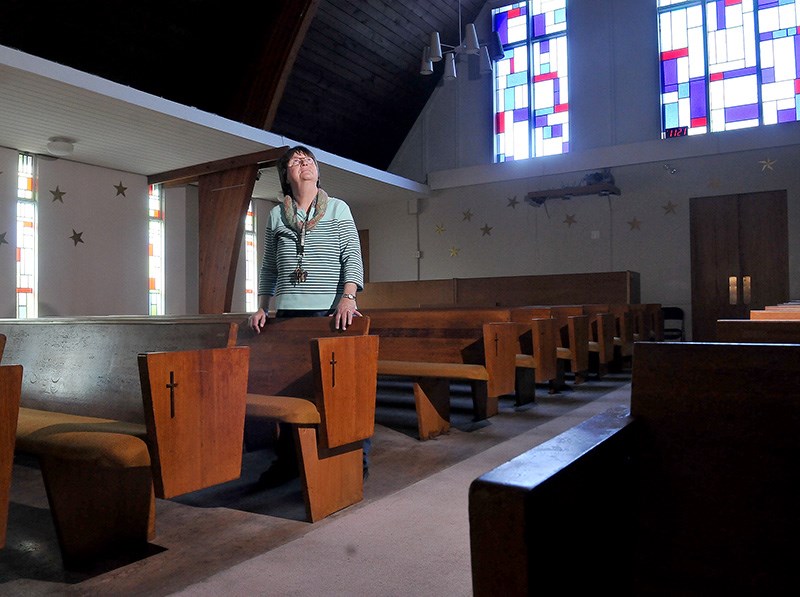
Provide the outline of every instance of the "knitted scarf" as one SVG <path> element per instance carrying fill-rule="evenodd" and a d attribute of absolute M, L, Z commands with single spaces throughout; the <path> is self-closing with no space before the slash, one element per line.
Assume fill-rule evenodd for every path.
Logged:
<path fill-rule="evenodd" d="M 326 192 L 320 188 L 314 201 L 309 208 L 316 206 L 314 217 L 307 220 L 306 232 L 312 230 L 320 219 L 325 215 L 328 204 L 328 196 Z M 297 212 L 297 204 L 291 196 L 286 195 L 283 201 L 284 213 L 289 226 L 300 232 L 304 222 L 298 221 Z"/>

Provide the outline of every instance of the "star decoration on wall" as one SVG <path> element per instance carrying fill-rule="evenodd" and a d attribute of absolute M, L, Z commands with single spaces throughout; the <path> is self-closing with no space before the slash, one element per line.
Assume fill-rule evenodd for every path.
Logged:
<path fill-rule="evenodd" d="M 471 219 L 473 215 L 471 211 L 472 210 L 468 210 L 464 212 L 463 213 L 463 220 L 467 221 L 471 221 Z"/>
<path fill-rule="evenodd" d="M 574 214 L 568 214 L 563 222 L 564 223 L 568 225 L 568 227 L 571 227 L 571 225 L 577 223 L 577 222 L 576 218 Z"/>
<path fill-rule="evenodd" d="M 676 212 L 677 204 L 673 204 L 670 199 L 670 201 L 665 205 L 661 207 L 665 210 L 665 215 L 670 213 L 675 214 Z"/>
<path fill-rule="evenodd" d="M 117 191 L 116 196 L 123 195 L 121 196 L 126 196 L 125 193 L 127 187 L 123 186 L 122 182 L 120 181 L 121 182 L 117 185 L 113 185 Z"/>
<path fill-rule="evenodd" d="M 485 224 L 481 229 L 482 233 L 482 236 L 490 235 L 493 227 L 488 226 L 488 224 Z"/>
<path fill-rule="evenodd" d="M 7 240 L 6 239 L 7 232 L 4 232 L 0 234 L 0 245 L 5 244 L 9 244 Z"/>
<path fill-rule="evenodd" d="M 635 230 L 640 230 L 641 221 L 634 217 L 633 220 L 628 221 L 629 226 L 631 231 L 637 229 Z"/>
<path fill-rule="evenodd" d="M 511 208 L 515 209 L 517 204 L 519 203 L 516 196 L 513 197 L 509 198 L 508 197 L 508 202 L 507 207 L 511 207 Z"/>
<path fill-rule="evenodd" d="M 55 189 L 50 191 L 53 196 L 52 200 L 53 202 L 58 201 L 62 202 L 63 204 L 63 196 L 67 193 L 65 192 L 60 190 L 59 186 L 58 185 Z"/>
<path fill-rule="evenodd" d="M 773 166 L 776 162 L 776 160 L 772 160 L 768 158 L 766 160 L 762 160 L 758 162 L 762 165 L 762 172 L 766 171 L 767 170 L 774 171 Z"/>
<path fill-rule="evenodd" d="M 443 224 L 437 224 L 435 230 L 437 234 L 442 234 L 446 229 Z"/>
<path fill-rule="evenodd" d="M 450 257 L 457 257 L 459 253 L 460 249 L 456 247 L 451 247 L 450 250 Z"/>
<path fill-rule="evenodd" d="M 79 242 L 85 244 L 81 237 L 82 237 L 83 232 L 77 232 L 73 229 L 72 228 L 72 233 L 73 233 L 70 238 L 72 239 L 76 247 Z"/>

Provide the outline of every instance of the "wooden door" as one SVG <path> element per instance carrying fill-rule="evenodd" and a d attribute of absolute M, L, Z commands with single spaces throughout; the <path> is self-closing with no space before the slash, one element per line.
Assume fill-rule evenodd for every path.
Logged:
<path fill-rule="evenodd" d="M 787 194 L 784 190 L 724 196 L 692 198 L 690 204 L 692 303 L 692 339 L 696 341 L 714 341 L 716 337 L 716 319 L 747 319 L 751 309 L 762 309 L 767 305 L 788 301 L 789 294 Z"/>

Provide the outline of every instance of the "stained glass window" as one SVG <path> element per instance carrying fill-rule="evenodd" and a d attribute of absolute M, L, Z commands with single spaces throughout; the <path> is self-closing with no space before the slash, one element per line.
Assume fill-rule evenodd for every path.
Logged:
<path fill-rule="evenodd" d="M 255 312 L 258 308 L 257 283 L 257 255 L 256 232 L 256 222 L 254 208 L 252 200 L 249 205 L 245 219 L 245 257 L 246 267 L 245 294 L 246 310 L 249 312 Z"/>
<path fill-rule="evenodd" d="M 569 114 L 566 0 L 536 0 L 505 5 L 492 11 L 493 27 L 500 37 L 505 56 L 495 63 L 495 161 L 500 162 L 567 153 L 569 149 Z"/>
<path fill-rule="evenodd" d="M 149 185 L 148 194 L 148 280 L 149 284 L 148 293 L 148 315 L 161 315 L 165 314 L 164 279 L 165 260 L 164 245 L 164 209 L 163 190 L 161 185 Z"/>
<path fill-rule="evenodd" d="M 800 38 L 797 33 L 800 22 L 800 5 L 793 0 L 659 0 L 658 5 L 661 82 L 662 138 L 730 130 L 800 120 Z"/>
<path fill-rule="evenodd" d="M 16 317 L 21 319 L 38 317 L 38 259 L 37 216 L 35 166 L 35 160 L 33 156 L 19 153 L 18 165 L 16 261 Z"/>

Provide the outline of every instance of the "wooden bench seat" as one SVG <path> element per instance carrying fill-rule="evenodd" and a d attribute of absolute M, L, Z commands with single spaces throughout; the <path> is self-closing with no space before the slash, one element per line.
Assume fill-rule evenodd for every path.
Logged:
<path fill-rule="evenodd" d="M 1 365 L 0 370 L 0 548 L 5 547 L 9 504 L 9 495 L 13 465 L 13 459 L 23 371 L 21 365 Z M 0 357 L 2 357 L 2 350 L 5 337 L 0 334 Z"/>
<path fill-rule="evenodd" d="M 793 391 L 800 368 L 800 345 L 637 342 L 633 364 L 631 406 L 616 407 L 528 451 L 472 481 L 469 494 L 470 541 L 474 595 L 585 594 L 652 595 L 779 595 L 797 583 L 797 538 L 800 531 L 800 477 L 795 458 L 800 449 L 800 406 Z"/>
<path fill-rule="evenodd" d="M 142 549 L 155 535 L 155 497 L 171 497 L 236 478 L 240 473 L 249 348 L 233 347 L 237 325 L 229 322 L 186 318 L 106 317 L 0 321 L 0 331 L 8 337 L 3 361 L 23 365 L 24 381 L 14 450 L 38 457 L 64 562 L 69 567 L 80 566 L 120 550 Z"/>
<path fill-rule="evenodd" d="M 334 329 L 332 317 L 311 317 L 307 318 L 270 318 L 258 335 L 246 326 L 240 326 L 237 343 L 250 349 L 250 367 L 246 411 L 248 420 L 290 423 L 296 446 L 302 487 L 308 521 L 314 522 L 363 499 L 363 441 L 373 435 L 377 386 L 378 336 L 369 335 L 370 317 L 357 317 L 345 331 Z"/>
<path fill-rule="evenodd" d="M 497 414 L 499 396 L 515 394 L 516 370 L 515 356 L 519 353 L 519 326 L 509 320 L 508 309 L 456 308 L 435 308 L 431 309 L 378 309 L 365 312 L 371 319 L 371 331 L 381 338 L 378 366 L 378 376 L 398 376 L 410 378 L 413 383 L 419 439 L 425 440 L 450 431 L 450 382 L 462 382 L 470 384 L 473 404 L 473 415 L 476 420 L 482 420 Z"/>

